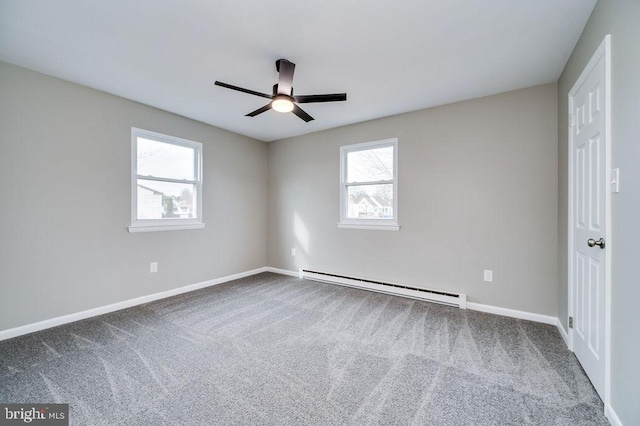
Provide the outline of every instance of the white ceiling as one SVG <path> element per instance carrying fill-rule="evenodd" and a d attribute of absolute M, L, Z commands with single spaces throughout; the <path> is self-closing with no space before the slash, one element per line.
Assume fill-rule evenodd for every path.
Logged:
<path fill-rule="evenodd" d="M 319 1 L 285 0 L 268 1 L 262 0 L 0 0 L 0 60 L 108 92 L 258 139 L 268 141 L 463 100 L 556 81 L 559 76 L 597 0 L 331 0 Z M 264 105 L 268 100 L 214 86 L 215 79 L 269 94 L 278 77 L 274 63 L 280 57 L 296 63 L 294 84 L 295 94 L 348 93 L 348 102 L 300 105 L 316 119 L 308 124 L 293 115 L 269 111 L 253 119 L 243 115 Z"/>

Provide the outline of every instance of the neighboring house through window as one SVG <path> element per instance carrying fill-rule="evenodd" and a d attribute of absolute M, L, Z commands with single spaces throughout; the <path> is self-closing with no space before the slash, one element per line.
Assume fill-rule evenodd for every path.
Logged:
<path fill-rule="evenodd" d="M 398 140 L 393 139 L 350 145 L 341 147 L 341 187 L 340 218 L 339 227 L 344 228 L 399 230 L 397 215 L 397 154 Z"/>
<path fill-rule="evenodd" d="M 132 221 L 128 231 L 133 232 L 203 228 L 202 217 L 202 144 L 200 143 L 136 128 L 132 128 Z"/>

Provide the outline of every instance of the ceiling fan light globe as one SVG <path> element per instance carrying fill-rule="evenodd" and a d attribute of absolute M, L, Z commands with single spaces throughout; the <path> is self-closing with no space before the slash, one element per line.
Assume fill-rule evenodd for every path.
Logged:
<path fill-rule="evenodd" d="M 281 99 L 283 98 L 279 99 L 274 99 L 272 103 L 272 107 L 275 111 L 284 113 L 293 111 L 294 103 L 287 99 Z"/>

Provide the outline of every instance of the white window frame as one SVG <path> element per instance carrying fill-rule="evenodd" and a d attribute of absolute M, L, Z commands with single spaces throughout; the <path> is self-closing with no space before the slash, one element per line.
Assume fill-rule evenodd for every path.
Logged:
<path fill-rule="evenodd" d="M 395 138 L 343 146 L 340 149 L 340 220 L 338 224 L 338 228 L 351 229 L 357 229 L 380 230 L 399 231 L 400 227 L 398 220 L 398 139 Z M 393 184 L 393 219 L 363 219 L 347 218 L 348 200 L 348 187 L 353 186 L 383 184 L 389 184 Z M 393 180 L 360 182 L 348 184 L 347 180 L 347 157 L 348 153 L 386 147 L 393 147 Z"/>
<path fill-rule="evenodd" d="M 202 182 L 203 178 L 202 161 L 202 143 L 133 127 L 131 131 L 131 224 L 127 229 L 132 233 L 139 232 L 162 231 L 193 229 L 201 229 L 206 226 L 202 221 Z M 137 212 L 138 196 L 137 181 L 138 179 L 155 180 L 165 182 L 183 183 L 194 184 L 194 201 L 196 205 L 197 218 L 149 219 L 137 219 Z M 187 180 L 141 176 L 137 175 L 137 141 L 139 137 L 173 145 L 193 148 L 195 152 L 194 161 L 194 180 Z"/>

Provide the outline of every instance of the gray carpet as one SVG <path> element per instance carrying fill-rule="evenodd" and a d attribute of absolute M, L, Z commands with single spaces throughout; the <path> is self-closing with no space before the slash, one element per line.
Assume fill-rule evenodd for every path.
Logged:
<path fill-rule="evenodd" d="M 567 350 L 556 329 L 550 326 L 273 274 L 259 275 L 79 322 L 0 342 L 0 402 L 70 403 L 71 424 L 156 425 L 166 424 L 249 425 L 388 425 L 594 425 L 607 424 L 602 404 L 572 353 Z"/>

